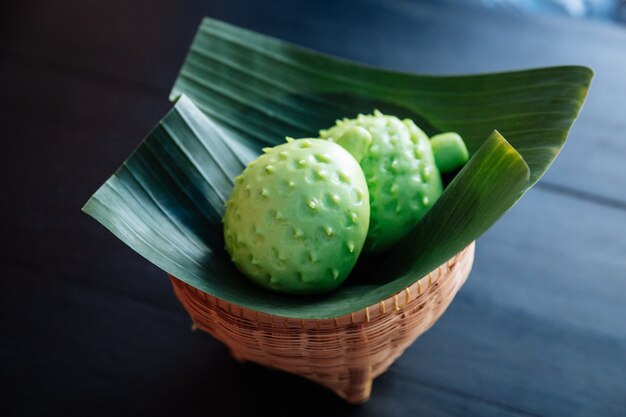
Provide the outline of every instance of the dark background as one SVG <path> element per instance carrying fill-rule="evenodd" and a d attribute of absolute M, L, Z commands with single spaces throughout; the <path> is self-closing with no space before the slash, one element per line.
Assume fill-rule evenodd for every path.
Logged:
<path fill-rule="evenodd" d="M 3 5 L 0 30 L 1 147 L 0 152 L 0 415 L 246 415 L 455 416 L 624 416 L 626 410 L 626 29 L 611 23 L 483 8 L 479 2 L 441 1 L 312 1 L 26 0 Z M 240 365 L 230 358 L 225 348 L 206 334 L 190 331 L 190 320 L 176 300 L 165 274 L 137 255 L 80 210 L 85 201 L 118 166 L 170 107 L 167 96 L 197 26 L 205 14 L 318 50 L 367 63 L 396 69 L 439 74 L 459 74 L 566 64 L 589 65 L 597 72 L 588 99 L 563 151 L 543 180 L 478 242 L 474 271 L 444 317 L 375 382 L 370 402 L 352 408 L 311 382 L 250 364 Z"/>

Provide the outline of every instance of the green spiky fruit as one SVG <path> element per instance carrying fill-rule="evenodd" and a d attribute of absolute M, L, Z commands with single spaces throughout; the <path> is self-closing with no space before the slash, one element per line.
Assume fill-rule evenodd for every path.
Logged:
<path fill-rule="evenodd" d="M 264 154 L 251 163 L 237 179 L 226 207 L 224 226 L 225 246 L 237 268 L 257 284 L 281 292 L 299 294 L 321 293 L 334 289 L 344 281 L 354 266 L 365 242 L 370 218 L 369 194 L 364 175 L 355 158 L 339 145 L 321 139 L 299 139 L 265 150 Z"/>
<path fill-rule="evenodd" d="M 353 136 L 359 127 L 371 135 L 371 144 L 360 161 L 369 188 L 371 213 L 369 230 L 364 251 L 377 252 L 390 248 L 409 232 L 426 213 L 442 193 L 442 180 L 436 165 L 428 136 L 409 119 L 401 120 L 393 116 L 384 115 L 377 111 L 372 115 L 360 115 L 355 119 L 339 120 L 335 126 L 319 132 L 322 138 L 335 142 L 341 142 L 346 132 Z"/>

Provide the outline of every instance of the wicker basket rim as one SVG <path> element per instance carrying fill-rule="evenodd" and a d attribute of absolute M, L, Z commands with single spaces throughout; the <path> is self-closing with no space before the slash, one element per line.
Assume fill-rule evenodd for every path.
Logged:
<path fill-rule="evenodd" d="M 308 328 L 312 326 L 316 328 L 335 328 L 343 325 L 369 322 L 374 319 L 390 313 L 400 311 L 414 299 L 428 294 L 430 289 L 449 271 L 456 267 L 459 262 L 472 262 L 476 242 L 471 242 L 468 246 L 425 276 L 419 279 L 414 283 L 389 297 L 374 304 L 351 313 L 332 318 L 293 318 L 266 313 L 240 306 L 234 303 L 219 298 L 195 288 L 196 296 L 201 297 L 203 300 L 241 318 L 249 318 L 253 320 L 283 327 L 295 327 Z M 174 276 L 170 275 L 171 280 L 176 287 L 185 284 Z"/>

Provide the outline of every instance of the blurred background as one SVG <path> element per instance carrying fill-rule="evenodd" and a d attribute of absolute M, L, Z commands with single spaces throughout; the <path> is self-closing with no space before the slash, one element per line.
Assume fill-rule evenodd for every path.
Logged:
<path fill-rule="evenodd" d="M 0 416 L 101 415 L 228 415 L 471 416 L 540 417 L 626 416 L 626 139 L 626 49 L 625 2 L 616 0 L 342 0 L 187 0 L 24 0 L 2 3 L 0 17 L 0 127 L 0 237 Z M 542 180 L 477 243 L 474 271 L 444 316 L 374 383 L 371 401 L 360 407 L 349 407 L 322 388 L 292 376 L 232 360 L 226 348 L 204 333 L 190 331 L 190 319 L 176 300 L 164 273 L 137 255 L 79 210 L 92 193 L 105 181 L 171 107 L 167 96 L 202 16 L 209 16 L 316 50 L 376 66 L 437 75 L 504 71 L 556 65 L 587 65 L 596 73 L 583 109 L 561 154 Z"/>
<path fill-rule="evenodd" d="M 626 1 L 622 0 L 470 0 L 478 5 L 492 9 L 502 9 L 522 13 L 553 14 L 566 16 L 576 18 L 585 18 L 596 19 L 614 22 L 620 24 L 626 23 Z"/>

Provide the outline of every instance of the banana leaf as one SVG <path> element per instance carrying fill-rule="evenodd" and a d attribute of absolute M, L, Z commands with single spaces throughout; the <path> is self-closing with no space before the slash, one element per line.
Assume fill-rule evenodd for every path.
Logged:
<path fill-rule="evenodd" d="M 415 282 L 479 237 L 541 177 L 561 149 L 585 99 L 593 71 L 580 65 L 478 75 L 440 77 L 388 71 L 332 57 L 208 18 L 202 22 L 171 93 L 174 106 L 123 165 L 97 191 L 82 208 L 138 253 L 165 271 L 199 289 L 238 305 L 275 315 L 298 318 L 328 318 L 346 314 L 374 304 Z M 362 258 L 344 285 L 328 295 L 304 297 L 275 294 L 252 285 L 233 265 L 223 247 L 221 217 L 235 178 L 265 147 L 282 143 L 285 137 L 317 137 L 318 130 L 332 125 L 336 119 L 374 110 L 412 119 L 429 134 L 453 130 L 463 135 L 472 156 L 470 162 L 455 176 L 431 210 L 396 248 L 377 259 Z"/>

